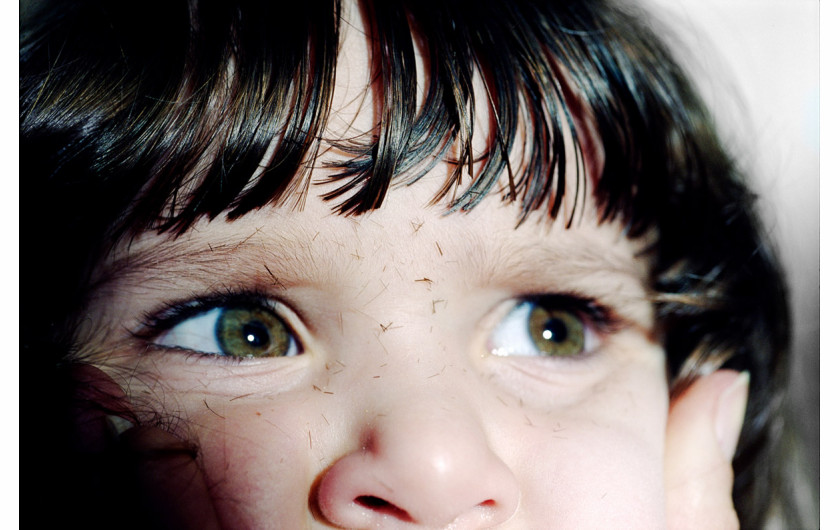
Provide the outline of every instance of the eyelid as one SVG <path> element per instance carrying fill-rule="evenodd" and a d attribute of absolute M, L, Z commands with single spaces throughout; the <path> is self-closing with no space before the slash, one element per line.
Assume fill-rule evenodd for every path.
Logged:
<path fill-rule="evenodd" d="M 494 355 L 505 357 L 537 357 L 556 360 L 562 359 L 573 360 L 582 358 L 587 356 L 600 348 L 602 339 L 624 328 L 627 323 L 615 315 L 614 311 L 590 297 L 562 293 L 558 294 L 540 294 L 526 295 L 510 299 L 501 305 L 493 312 L 492 325 L 488 330 L 487 349 Z M 574 355 L 553 356 L 540 351 L 528 336 L 527 329 L 517 329 L 521 324 L 526 323 L 531 313 L 537 306 L 553 311 L 570 312 L 584 326 L 584 350 Z M 525 307 L 530 304 L 530 308 Z"/>
<path fill-rule="evenodd" d="M 576 314 L 602 334 L 610 334 L 618 331 L 627 324 L 618 316 L 614 310 L 591 297 L 566 293 L 557 293 L 555 294 L 539 294 L 522 296 L 517 299 L 516 303 L 530 302 L 542 305 L 561 307 Z"/>
<path fill-rule="evenodd" d="M 273 313 L 286 327 L 301 353 L 309 350 L 301 336 L 306 327 L 293 309 L 286 304 L 269 295 L 250 290 L 238 291 L 228 290 L 221 292 L 189 298 L 183 301 L 169 302 L 161 309 L 147 313 L 142 319 L 139 329 L 132 334 L 146 343 L 150 347 L 168 350 L 179 350 L 183 352 L 216 358 L 226 361 L 240 361 L 248 359 L 203 352 L 187 348 L 182 348 L 154 343 L 155 340 L 182 323 L 196 317 L 203 318 L 203 316 L 221 308 L 259 308 Z"/>

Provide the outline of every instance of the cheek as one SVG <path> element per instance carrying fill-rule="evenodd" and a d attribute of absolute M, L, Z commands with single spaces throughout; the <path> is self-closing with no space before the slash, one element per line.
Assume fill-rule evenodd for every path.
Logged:
<path fill-rule="evenodd" d="M 518 438 L 523 459 L 520 465 L 522 470 L 523 503 L 534 520 L 561 521 L 569 528 L 664 528 L 664 484 L 663 479 L 664 437 L 667 414 L 667 389 L 664 383 L 651 379 L 647 388 L 640 386 L 631 391 L 607 391 L 571 409 L 560 410 L 546 417 L 550 427 L 522 429 Z"/>
<path fill-rule="evenodd" d="M 523 465 L 523 503 L 533 520 L 563 522 L 568 528 L 658 528 L 664 524 L 664 497 L 661 452 L 627 433 L 597 427 L 590 429 L 577 429 L 573 439 L 558 439 L 549 443 L 530 443 L 530 454 L 539 454 L 540 458 Z"/>
<path fill-rule="evenodd" d="M 256 528 L 266 521 L 305 520 L 309 511 L 309 486 L 317 472 L 318 462 L 322 459 L 320 425 L 313 425 L 313 418 L 322 418 L 319 414 L 305 406 L 291 404 L 277 405 L 276 401 L 266 400 L 225 407 L 211 405 L 216 413 L 202 414 L 192 422 L 201 447 L 202 462 L 214 499 L 217 511 L 224 519 L 224 527 L 237 528 Z"/>
<path fill-rule="evenodd" d="M 621 362 L 587 365 L 585 370 L 548 383 L 528 380 L 519 372 L 505 380 L 498 372 L 469 375 L 468 365 L 451 365 L 443 372 L 437 363 L 418 363 L 415 358 L 386 370 L 380 359 L 345 369 L 326 383 L 317 377 L 281 391 L 265 381 L 254 388 L 276 388 L 270 395 L 210 393 L 184 389 L 167 394 L 166 402 L 185 412 L 184 433 L 200 444 L 202 462 L 218 513 L 228 528 L 263 528 L 279 521 L 297 526 L 323 518 L 314 505 L 318 484 L 327 484 L 329 469 L 351 469 L 337 465 L 345 456 L 363 452 L 370 442 L 389 458 L 376 469 L 410 477 L 423 494 L 436 482 L 422 477 L 428 466 L 413 470 L 410 465 L 434 460 L 432 448 L 475 478 L 488 468 L 485 461 L 502 462 L 506 471 L 499 475 L 514 477 L 520 502 L 513 523 L 528 528 L 659 528 L 664 526 L 663 459 L 668 402 L 662 355 L 649 349 L 623 353 Z M 408 504 L 419 495 L 412 489 L 411 496 L 398 498 Z M 492 456 L 466 467 L 475 455 Z M 358 381 L 375 379 L 375 385 L 359 386 Z M 467 491 L 484 479 L 453 491 Z M 521 392 L 524 382 L 530 383 L 531 392 Z M 390 364 L 398 365 L 399 357 L 393 355 Z M 390 462 L 396 469 L 385 469 Z"/>

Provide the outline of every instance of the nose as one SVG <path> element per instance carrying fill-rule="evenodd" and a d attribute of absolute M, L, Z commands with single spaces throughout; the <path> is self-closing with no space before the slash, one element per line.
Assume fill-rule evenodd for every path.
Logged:
<path fill-rule="evenodd" d="M 413 408 L 413 413 L 390 408 L 388 415 L 380 415 L 362 436 L 357 449 L 342 457 L 326 472 L 317 491 L 317 503 L 322 515 L 332 524 L 345 528 L 485 528 L 498 525 L 510 519 L 517 510 L 520 492 L 513 473 L 488 445 L 488 441 L 475 417 L 447 410 L 432 411 Z"/>

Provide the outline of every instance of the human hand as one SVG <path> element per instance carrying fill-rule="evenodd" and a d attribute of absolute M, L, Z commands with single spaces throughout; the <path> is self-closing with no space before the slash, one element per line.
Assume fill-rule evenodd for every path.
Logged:
<path fill-rule="evenodd" d="M 207 484 L 196 458 L 197 452 L 195 447 L 163 429 L 150 426 L 140 426 L 121 387 L 100 369 L 87 365 L 78 365 L 71 369 L 74 391 L 71 407 L 71 418 L 74 428 L 72 436 L 73 450 L 86 464 L 82 470 L 87 476 L 80 478 L 80 483 L 94 486 L 88 497 L 102 504 L 89 510 L 89 518 L 104 526 L 128 528 L 214 529 L 220 527 Z"/>
<path fill-rule="evenodd" d="M 732 501 L 733 472 L 731 463 L 744 419 L 749 383 L 748 375 L 729 370 L 720 370 L 696 381 L 671 403 L 666 435 L 665 469 L 666 502 L 668 529 L 736 529 L 740 526 Z"/>

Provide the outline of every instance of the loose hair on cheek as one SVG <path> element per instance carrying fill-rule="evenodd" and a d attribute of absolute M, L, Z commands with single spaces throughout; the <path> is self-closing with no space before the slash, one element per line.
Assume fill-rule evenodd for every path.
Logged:
<path fill-rule="evenodd" d="M 252 210 L 299 199 L 309 186 L 316 156 L 324 143 L 352 155 L 336 162 L 325 198 L 339 215 L 357 215 L 380 207 L 391 186 L 414 183 L 442 160 L 455 167 L 433 200 L 466 212 L 500 186 L 508 199 L 520 205 L 522 218 L 542 212 L 556 218 L 565 197 L 567 143 L 579 154 L 587 150 L 586 131 L 574 125 L 583 108 L 593 119 L 604 162 L 597 176 L 578 158 L 577 187 L 590 185 L 600 220 L 621 220 L 631 238 L 656 234 L 649 250 L 657 323 L 668 357 L 673 397 L 702 375 L 723 366 L 751 372 L 747 417 L 735 461 L 735 503 L 743 527 L 761 526 L 779 481 L 773 464 L 788 325 L 785 288 L 773 252 L 754 214 L 754 198 L 716 135 L 710 116 L 645 15 L 605 1 L 531 2 L 359 1 L 370 45 L 371 77 L 379 120 L 373 130 L 352 139 L 331 139 L 324 134 L 332 103 L 342 26 L 340 0 L 298 3 L 153 2 L 142 6 L 119 2 L 59 2 L 33 15 L 21 34 L 21 93 L 22 227 L 40 242 L 22 257 L 23 269 L 39 270 L 60 256 L 62 265 L 33 283 L 33 293 L 22 302 L 22 352 L 38 371 L 79 349 L 74 332 L 89 288 L 90 273 L 116 242 L 152 230 L 178 237 L 201 219 L 222 216 L 232 221 Z M 483 151 L 474 152 L 477 89 L 486 92 L 492 129 Z M 528 153 L 521 164 L 511 163 L 510 151 L 524 131 Z M 426 92 L 418 95 L 418 45 L 426 62 Z"/>

